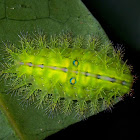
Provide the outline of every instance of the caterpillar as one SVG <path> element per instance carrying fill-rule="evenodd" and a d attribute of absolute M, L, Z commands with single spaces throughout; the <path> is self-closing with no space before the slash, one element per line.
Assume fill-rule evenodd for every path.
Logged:
<path fill-rule="evenodd" d="M 9 79 L 11 88 L 9 89 L 12 91 L 17 91 L 22 97 L 26 102 L 30 101 L 35 102 L 38 107 L 45 107 L 46 112 L 54 112 L 58 110 L 63 113 L 67 115 L 71 114 L 72 111 L 74 111 L 79 115 L 84 117 L 88 114 L 94 114 L 100 111 L 102 107 L 109 107 L 113 104 L 115 99 L 120 98 L 126 94 L 130 92 L 132 86 L 133 80 L 129 66 L 121 59 L 121 50 L 114 50 L 111 43 L 101 43 L 97 37 L 93 36 L 89 36 L 88 41 L 81 36 L 73 37 L 67 33 L 62 35 L 48 37 L 45 35 L 37 35 L 33 37 L 21 37 L 20 43 L 18 46 L 12 45 L 6 46 L 6 56 L 9 60 L 7 62 L 3 63 L 4 67 L 0 73 L 1 77 L 7 77 L 4 79 Z"/>

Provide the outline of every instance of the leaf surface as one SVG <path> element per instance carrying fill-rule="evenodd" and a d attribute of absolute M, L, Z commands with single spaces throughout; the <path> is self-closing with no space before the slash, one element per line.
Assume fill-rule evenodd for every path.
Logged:
<path fill-rule="evenodd" d="M 27 32 L 31 33 L 35 31 L 41 31 L 45 32 L 49 35 L 58 34 L 64 31 L 69 31 L 76 35 L 84 35 L 85 37 L 89 35 L 95 35 L 100 38 L 103 43 L 109 41 L 108 38 L 103 30 L 100 25 L 83 4 L 80 0 L 20 0 L 0 0 L 0 7 L 1 10 L 0 15 L 0 50 L 6 49 L 3 42 L 9 41 L 15 44 L 18 44 L 20 39 L 18 36 L 22 32 L 26 33 Z M 0 139 L 4 140 L 8 139 L 13 140 L 21 139 L 19 140 L 41 140 L 50 135 L 55 133 L 68 126 L 81 120 L 75 118 L 73 113 L 67 117 L 61 114 L 53 118 L 49 118 L 44 114 L 44 110 L 35 108 L 35 105 L 33 104 L 27 107 L 23 107 L 20 100 L 18 100 L 18 96 L 11 96 L 11 94 L 6 94 L 6 90 L 4 80 L 1 80 L 0 87 L 0 110 L 1 108 L 0 117 Z M 3 54 L 1 50 L 0 55 L 0 62 L 3 62 Z"/>

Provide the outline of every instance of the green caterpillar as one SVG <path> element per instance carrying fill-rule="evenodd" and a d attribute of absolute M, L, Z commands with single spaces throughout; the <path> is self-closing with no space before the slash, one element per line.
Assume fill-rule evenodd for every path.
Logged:
<path fill-rule="evenodd" d="M 47 104 L 46 112 L 54 112 L 58 110 L 66 114 L 70 114 L 74 110 L 79 116 L 86 116 L 86 113 L 90 114 L 96 113 L 100 110 L 101 106 L 106 107 L 110 107 L 115 99 L 129 93 L 131 89 L 133 81 L 133 77 L 128 66 L 121 59 L 121 54 L 119 50 L 117 51 L 113 50 L 112 45 L 108 43 L 102 44 L 100 42 L 96 37 L 89 37 L 89 39 L 85 41 L 82 37 L 78 36 L 74 38 L 69 35 L 64 34 L 66 35 L 52 36 L 48 38 L 44 35 L 39 35 L 32 38 L 25 37 L 21 38 L 20 44 L 17 48 L 13 45 L 6 47 L 6 52 L 8 53 L 8 57 L 9 61 L 4 65 L 6 66 L 1 72 L 1 76 L 6 75 L 7 79 L 9 78 L 11 82 L 12 81 L 11 85 L 13 91 L 17 90 L 23 97 L 26 102 L 30 100 L 36 102 L 37 106 L 43 106 Z"/>

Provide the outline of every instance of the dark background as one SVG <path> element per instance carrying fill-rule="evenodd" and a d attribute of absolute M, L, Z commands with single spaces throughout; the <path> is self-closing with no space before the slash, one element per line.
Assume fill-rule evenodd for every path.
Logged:
<path fill-rule="evenodd" d="M 100 113 L 85 120 L 70 126 L 67 128 L 47 138 L 48 139 L 86 139 L 101 140 L 99 139 L 116 140 L 140 140 L 139 130 L 140 108 L 139 100 L 140 84 L 139 80 L 140 76 L 140 18 L 140 0 L 82 0 L 89 10 L 93 15 L 99 22 L 107 34 L 110 39 L 116 47 L 119 43 L 119 46 L 123 45 L 122 46 L 125 51 L 124 60 L 128 60 L 128 64 L 133 66 L 132 74 L 138 77 L 135 84 L 133 86 L 134 92 L 132 96 L 127 97 L 122 101 L 115 105 L 111 112 L 107 110 Z"/>

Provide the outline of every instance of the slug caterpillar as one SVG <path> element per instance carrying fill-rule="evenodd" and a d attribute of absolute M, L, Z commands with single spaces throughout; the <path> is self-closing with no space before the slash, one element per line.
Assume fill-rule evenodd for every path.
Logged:
<path fill-rule="evenodd" d="M 131 89 L 133 81 L 129 68 L 126 63 L 121 60 L 121 54 L 119 50 L 118 51 L 114 51 L 110 43 L 106 43 L 102 44 L 96 37 L 92 37 L 90 36 L 88 40 L 84 40 L 83 37 L 78 36 L 73 38 L 70 34 L 63 34 L 65 35 L 52 36 L 48 38 L 44 35 L 37 35 L 33 37 L 21 37 L 20 45 L 18 46 L 11 45 L 8 47 L 6 47 L 6 52 L 8 57 L 8 61 L 9 62 L 2 64 L 6 66 L 1 70 L 1 77 L 4 76 L 12 82 L 10 83 L 12 91 L 16 91 L 22 96 L 25 101 L 31 101 L 36 102 L 37 106 L 42 107 L 46 104 L 47 108 L 46 111 L 54 112 L 58 110 L 66 114 L 70 114 L 74 110 L 79 116 L 86 116 L 86 113 L 94 114 L 100 111 L 102 107 L 104 108 L 110 107 L 113 103 L 115 99 L 129 93 Z"/>

